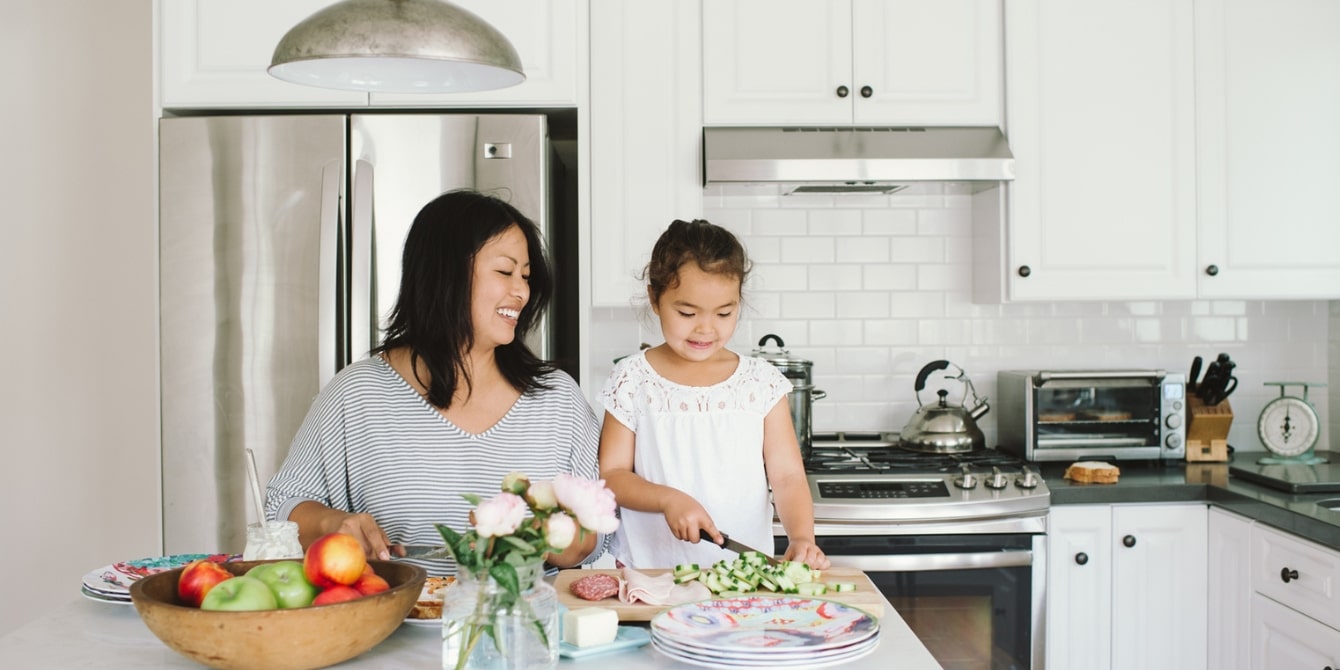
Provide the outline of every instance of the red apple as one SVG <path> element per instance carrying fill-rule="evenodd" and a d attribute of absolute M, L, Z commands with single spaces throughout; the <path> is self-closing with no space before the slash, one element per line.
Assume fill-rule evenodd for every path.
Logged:
<path fill-rule="evenodd" d="M 351 586 L 341 585 L 335 585 L 324 590 L 312 601 L 312 605 L 317 606 L 331 604 L 353 600 L 363 597 L 363 594 Z"/>
<path fill-rule="evenodd" d="M 368 565 L 360 577 L 352 586 L 363 595 L 370 595 L 388 590 L 390 587 L 388 582 L 383 578 L 375 573 L 371 565 Z"/>
<path fill-rule="evenodd" d="M 359 579 L 368 564 L 362 547 L 358 540 L 349 534 L 331 533 L 319 538 L 309 546 L 304 558 L 304 571 L 309 581 L 323 590 L 336 585 L 352 585 Z"/>
<path fill-rule="evenodd" d="M 218 584 L 233 577 L 231 573 L 218 563 L 204 559 L 199 559 L 186 564 L 178 578 L 177 589 L 178 597 L 181 602 L 192 607 L 199 607 L 208 592 Z"/>
<path fill-rule="evenodd" d="M 206 610 L 235 611 L 253 611 L 278 609 L 278 603 L 275 595 L 266 584 L 257 578 L 241 575 L 229 579 L 212 588 L 201 603 L 201 609 Z"/>

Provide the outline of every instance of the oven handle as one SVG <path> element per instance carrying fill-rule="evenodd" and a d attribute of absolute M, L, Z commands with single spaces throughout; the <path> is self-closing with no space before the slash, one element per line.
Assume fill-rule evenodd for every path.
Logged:
<path fill-rule="evenodd" d="M 1030 566 L 1033 562 L 1033 550 L 1008 550 L 1006 551 L 934 554 L 866 555 L 859 556 L 827 554 L 832 567 L 853 568 L 868 572 L 900 572 L 980 569 Z"/>
<path fill-rule="evenodd" d="M 1136 379 L 1151 378 L 1162 380 L 1168 373 L 1164 370 L 1105 370 L 1103 371 L 1049 371 L 1039 372 L 1037 376 L 1039 386 L 1045 384 L 1051 380 L 1066 380 L 1089 379 L 1100 380 L 1106 378 Z"/>

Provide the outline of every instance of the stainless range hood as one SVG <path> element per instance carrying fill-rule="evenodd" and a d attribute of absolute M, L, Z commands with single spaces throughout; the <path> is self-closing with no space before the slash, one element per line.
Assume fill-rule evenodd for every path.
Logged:
<path fill-rule="evenodd" d="M 887 193 L 917 182 L 961 182 L 971 184 L 973 192 L 991 188 L 1014 178 L 1014 161 L 1004 135 L 994 127 L 863 128 L 708 127 L 704 129 L 704 185 L 780 183 L 788 186 L 787 193 Z"/>

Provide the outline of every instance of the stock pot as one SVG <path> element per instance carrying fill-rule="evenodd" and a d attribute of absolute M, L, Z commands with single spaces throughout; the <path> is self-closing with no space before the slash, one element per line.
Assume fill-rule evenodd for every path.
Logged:
<path fill-rule="evenodd" d="M 826 392 L 814 389 L 812 377 L 812 362 L 802 358 L 791 356 L 785 348 L 783 340 L 775 334 L 768 334 L 759 339 L 758 348 L 753 351 L 752 355 L 763 359 L 776 367 L 792 383 L 792 388 L 788 395 L 788 403 L 803 461 L 808 462 L 812 452 L 812 401 L 826 397 Z M 775 343 L 775 347 L 767 346 L 770 341 Z"/>

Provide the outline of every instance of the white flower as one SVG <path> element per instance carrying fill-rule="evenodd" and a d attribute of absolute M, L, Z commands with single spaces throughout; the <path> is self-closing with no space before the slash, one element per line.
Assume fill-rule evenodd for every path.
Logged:
<path fill-rule="evenodd" d="M 521 497 L 511 493 L 500 493 L 498 496 L 483 502 L 474 510 L 474 522 L 476 531 L 480 537 L 491 537 L 507 535 L 515 532 L 525 518 L 529 510 L 525 502 Z"/>
<path fill-rule="evenodd" d="M 584 528 L 595 532 L 608 534 L 617 530 L 619 523 L 616 513 L 616 505 L 613 493 L 605 487 L 605 480 L 588 480 L 560 473 L 553 481 L 553 487 L 558 503 L 575 516 L 579 524 Z"/>
<path fill-rule="evenodd" d="M 545 526 L 545 534 L 547 543 L 555 549 L 561 551 L 570 546 L 578 530 L 577 523 L 568 515 L 562 512 L 556 512 L 547 519 Z"/>
<path fill-rule="evenodd" d="M 533 506 L 536 510 L 543 511 L 551 510 L 558 506 L 558 502 L 554 492 L 553 482 L 548 481 L 539 481 L 531 483 L 525 495 L 527 502 Z"/>

